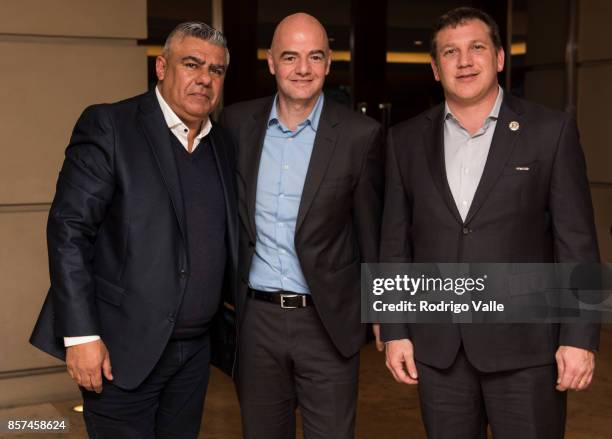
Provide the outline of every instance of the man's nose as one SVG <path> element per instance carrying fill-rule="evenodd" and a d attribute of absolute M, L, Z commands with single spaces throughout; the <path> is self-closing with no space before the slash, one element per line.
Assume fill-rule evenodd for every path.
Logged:
<path fill-rule="evenodd" d="M 209 86 L 212 80 L 210 73 L 207 68 L 203 68 L 197 78 L 197 83 L 205 86 Z"/>
<path fill-rule="evenodd" d="M 306 75 L 310 73 L 311 71 L 310 60 L 307 58 L 300 58 L 297 62 L 296 69 L 296 73 L 302 75 Z"/>
<path fill-rule="evenodd" d="M 470 51 L 471 50 L 463 50 L 459 52 L 458 63 L 459 63 L 459 67 L 468 67 L 472 65 L 473 63 L 472 55 Z"/>

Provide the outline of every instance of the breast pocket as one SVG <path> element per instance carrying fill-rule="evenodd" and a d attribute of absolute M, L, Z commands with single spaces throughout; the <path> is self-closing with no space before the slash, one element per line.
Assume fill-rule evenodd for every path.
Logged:
<path fill-rule="evenodd" d="M 316 195 L 315 202 L 337 202 L 338 200 L 342 200 L 345 195 L 352 190 L 352 176 L 345 176 L 347 177 L 333 178 L 327 178 L 322 182 Z"/>
<path fill-rule="evenodd" d="M 538 161 L 531 161 L 533 162 L 523 163 L 518 162 L 516 163 L 509 163 L 505 166 L 502 174 L 505 176 L 520 176 L 527 177 L 532 176 L 536 174 L 538 170 Z"/>
<path fill-rule="evenodd" d="M 503 170 L 501 178 L 499 180 L 500 195 L 508 206 L 515 210 L 515 214 L 519 213 L 519 209 L 530 209 L 537 205 L 539 181 L 539 163 L 536 161 L 520 162 L 507 163 Z"/>

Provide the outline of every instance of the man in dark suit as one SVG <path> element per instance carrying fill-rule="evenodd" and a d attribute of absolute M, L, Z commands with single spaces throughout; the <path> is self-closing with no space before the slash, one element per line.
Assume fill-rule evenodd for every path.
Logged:
<path fill-rule="evenodd" d="M 156 59 L 157 86 L 155 90 L 111 105 L 95 105 L 86 109 L 76 124 L 58 182 L 47 226 L 51 287 L 30 342 L 66 362 L 70 375 L 82 389 L 85 419 L 90 437 L 109 438 L 164 437 L 197 438 L 207 384 L 213 318 L 223 302 L 222 291 L 232 300 L 237 262 L 237 217 L 233 147 L 223 129 L 210 123 L 209 115 L 218 103 L 229 58 L 224 35 L 202 22 L 182 23 L 169 35 L 162 55 Z"/>
<path fill-rule="evenodd" d="M 321 92 L 330 67 L 330 51 L 325 30 L 315 18 L 306 14 L 296 14 L 285 18 L 276 28 L 268 58 L 269 71 L 276 77 L 277 96 L 237 104 L 224 109 L 219 122 L 233 134 L 238 150 L 238 182 L 240 229 L 239 268 L 240 279 L 238 309 L 239 319 L 238 386 L 245 437 L 267 439 L 295 437 L 295 406 L 302 413 L 304 438 L 353 438 L 360 348 L 365 339 L 365 328 L 360 322 L 360 262 L 377 260 L 383 183 L 381 131 L 378 123 L 334 102 Z"/>
<path fill-rule="evenodd" d="M 497 85 L 497 73 L 503 69 L 504 55 L 496 23 L 482 11 L 461 7 L 442 16 L 433 31 L 431 68 L 445 91 L 445 103 L 391 129 L 388 145 L 385 202 L 381 240 L 381 262 L 543 262 L 599 262 L 589 188 L 575 121 L 569 116 L 511 96 Z M 584 390 L 591 381 L 599 335 L 598 324 L 514 324 L 453 325 L 409 324 L 405 325 L 382 325 L 381 334 L 386 346 L 387 365 L 397 382 L 418 384 L 422 413 L 429 438 L 486 438 L 486 426 L 489 422 L 495 438 L 561 438 L 564 433 L 566 389 Z"/>

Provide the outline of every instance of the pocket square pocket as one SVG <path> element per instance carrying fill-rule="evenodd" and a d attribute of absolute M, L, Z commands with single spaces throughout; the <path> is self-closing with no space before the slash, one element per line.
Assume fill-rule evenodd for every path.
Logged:
<path fill-rule="evenodd" d="M 503 175 L 528 175 L 533 173 L 537 168 L 537 162 L 531 162 L 529 163 L 510 163 L 506 165 L 503 171 Z"/>

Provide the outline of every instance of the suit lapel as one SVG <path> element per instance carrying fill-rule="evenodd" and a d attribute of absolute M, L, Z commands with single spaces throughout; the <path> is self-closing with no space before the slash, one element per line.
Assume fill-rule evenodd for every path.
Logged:
<path fill-rule="evenodd" d="M 336 126 L 339 122 L 338 115 L 329 99 L 325 99 L 315 138 L 312 152 L 303 189 L 299 207 L 296 225 L 296 234 L 297 234 L 310 208 L 319 187 L 324 177 L 331 159 L 337 140 Z"/>
<path fill-rule="evenodd" d="M 240 140 L 240 145 L 246 145 L 247 147 L 239 153 L 243 161 L 241 168 L 245 171 L 243 176 L 245 185 L 248 220 L 251 235 L 251 239 L 254 241 L 256 237 L 255 212 L 258 174 L 263 145 L 267 128 L 267 123 L 273 102 L 273 98 L 262 107 L 260 112 L 253 114 L 253 118 L 252 125 L 244 131 Z"/>
<path fill-rule="evenodd" d="M 507 94 L 505 94 L 503 100 L 484 170 L 466 218 L 465 223 L 469 223 L 482 206 L 488 195 L 500 176 L 514 148 L 524 122 L 519 102 Z M 518 122 L 519 129 L 513 131 L 509 128 L 510 122 Z"/>
<path fill-rule="evenodd" d="M 170 135 L 164 118 L 156 98 L 154 92 L 150 92 L 143 97 L 140 106 L 139 118 L 145 136 L 161 171 L 164 182 L 169 193 L 183 239 L 186 239 L 184 219 L 184 207 L 179 177 L 175 158 L 170 140 Z"/>
<path fill-rule="evenodd" d="M 430 170 L 435 186 L 452 214 L 459 223 L 463 223 L 461 217 L 454 200 L 448 182 L 445 165 L 444 152 L 444 137 L 443 133 L 444 127 L 444 105 L 439 105 L 431 110 L 427 116 L 430 125 L 423 132 L 425 148 Z"/>

